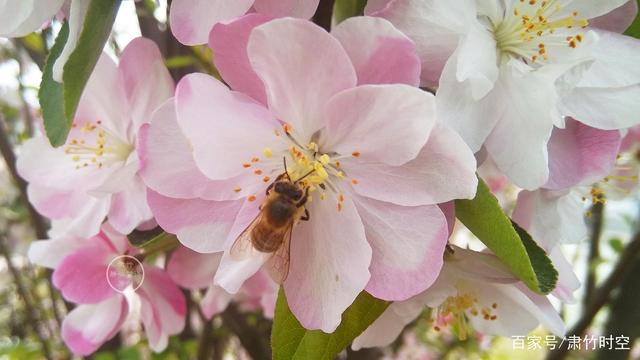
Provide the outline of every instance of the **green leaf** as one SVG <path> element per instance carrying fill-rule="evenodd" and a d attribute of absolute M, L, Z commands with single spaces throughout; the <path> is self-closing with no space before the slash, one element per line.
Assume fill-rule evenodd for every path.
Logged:
<path fill-rule="evenodd" d="M 62 84 L 53 80 L 53 65 L 55 61 L 60 55 L 68 37 L 69 29 L 67 22 L 62 27 L 48 56 L 43 71 L 43 75 L 38 95 L 44 121 L 44 125 L 46 133 L 51 142 L 54 147 L 57 142 L 53 139 L 63 139 L 62 144 L 68 130 L 65 131 L 66 125 L 66 120 L 64 116 L 63 103 L 63 93 Z"/>
<path fill-rule="evenodd" d="M 281 288 L 277 300 L 271 337 L 273 360 L 289 360 L 293 359 L 306 360 L 332 360 L 372 323 L 381 315 L 390 303 L 373 297 L 365 292 L 360 293 L 352 305 L 346 309 L 342 316 L 342 321 L 334 333 L 328 334 L 318 330 L 308 330 L 302 327 L 290 310 L 283 289 Z"/>
<path fill-rule="evenodd" d="M 640 39 L 640 14 L 639 14 L 631 25 L 625 32 L 625 34 Z M 638 4 L 640 8 L 640 0 L 638 0 Z"/>
<path fill-rule="evenodd" d="M 41 85 L 40 99 L 43 115 L 46 133 L 52 145 L 57 147 L 65 143 L 81 96 L 85 86 L 100 56 L 111 31 L 121 0 L 91 0 L 88 7 L 77 44 L 64 66 L 63 82 L 62 86 L 52 79 L 52 70 L 53 64 L 60 54 L 68 36 L 68 29 L 63 38 L 62 32 L 56 41 L 57 50 L 54 55 L 53 49 L 45 67 L 45 71 Z"/>
<path fill-rule="evenodd" d="M 476 197 L 471 200 L 456 200 L 456 217 L 498 257 L 521 280 L 533 291 L 544 294 L 551 292 L 555 287 L 557 280 L 558 274 L 544 250 L 538 246 L 528 233 L 512 222 L 508 216 L 503 212 L 497 200 L 483 181 L 480 178 Z"/>
<path fill-rule="evenodd" d="M 145 231 L 134 230 L 131 234 L 127 235 L 130 244 L 135 247 L 142 250 L 146 254 L 163 252 L 171 250 L 179 244 L 177 237 L 172 234 L 164 232 L 159 226 L 151 230 Z"/>
<path fill-rule="evenodd" d="M 333 14 L 336 25 L 350 17 L 356 16 L 360 16 L 364 14 L 364 8 L 366 4 L 366 0 L 336 0 L 334 5 Z"/>

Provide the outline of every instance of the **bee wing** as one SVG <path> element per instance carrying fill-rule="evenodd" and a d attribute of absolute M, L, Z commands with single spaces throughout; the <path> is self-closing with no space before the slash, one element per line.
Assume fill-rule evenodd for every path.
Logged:
<path fill-rule="evenodd" d="M 276 283 L 281 284 L 285 281 L 289 273 L 290 257 L 290 248 L 293 225 L 293 221 L 287 228 L 282 245 L 273 254 L 269 259 L 266 265 L 271 277 Z"/>
<path fill-rule="evenodd" d="M 256 217 L 247 227 L 236 239 L 233 244 L 230 250 L 230 254 L 232 259 L 238 261 L 246 259 L 251 257 L 258 252 L 254 247 L 252 242 L 251 235 L 253 229 L 260 221 L 262 214 L 263 213 L 259 213 Z"/>

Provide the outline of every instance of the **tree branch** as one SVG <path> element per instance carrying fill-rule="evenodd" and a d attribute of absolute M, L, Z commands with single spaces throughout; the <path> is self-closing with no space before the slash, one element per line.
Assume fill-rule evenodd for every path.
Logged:
<path fill-rule="evenodd" d="M 319 4 L 318 8 L 313 18 L 313 22 L 322 27 L 329 32 L 331 29 L 333 13 L 334 4 L 334 0 L 321 0 Z"/>
<path fill-rule="evenodd" d="M 625 249 L 610 275 L 599 288 L 595 291 L 592 299 L 589 304 L 585 309 L 582 316 L 568 332 L 567 337 L 572 335 L 579 336 L 583 335 L 588 328 L 599 311 L 608 301 L 612 293 L 625 278 L 634 263 L 634 261 L 640 253 L 640 233 L 637 233 Z M 569 351 L 568 346 L 568 342 L 564 341 L 562 345 L 555 350 L 549 353 L 546 360 L 557 360 L 564 359 Z"/>
<path fill-rule="evenodd" d="M 269 345 L 265 340 L 264 336 L 256 328 L 249 325 L 243 315 L 238 310 L 235 304 L 231 303 L 221 315 L 224 323 L 238 338 L 244 348 L 254 360 L 271 359 L 271 353 Z"/>
<path fill-rule="evenodd" d="M 590 209 L 591 217 L 591 227 L 590 248 L 587 263 L 587 277 L 585 283 L 585 293 L 583 307 L 587 308 L 595 290 L 596 282 L 596 274 L 597 262 L 599 259 L 599 248 L 603 226 L 603 221 L 604 203 L 600 202 L 596 202 Z"/>

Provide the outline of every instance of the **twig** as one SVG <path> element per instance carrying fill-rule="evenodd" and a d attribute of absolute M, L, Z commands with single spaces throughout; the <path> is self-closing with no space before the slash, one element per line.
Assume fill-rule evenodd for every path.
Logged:
<path fill-rule="evenodd" d="M 224 323 L 238 338 L 244 348 L 254 360 L 271 359 L 271 352 L 269 346 L 265 340 L 265 337 L 255 328 L 249 325 L 243 315 L 238 310 L 235 304 L 231 303 L 221 315 Z"/>
<path fill-rule="evenodd" d="M 36 314 L 40 314 L 32 302 L 26 287 L 21 277 L 19 272 L 13 263 L 9 250 L 6 244 L 6 237 L 2 236 L 0 239 L 0 252 L 5 259 L 9 271 L 14 279 L 18 292 L 24 303 L 26 310 L 26 315 L 29 323 L 41 343 L 43 351 L 47 359 L 52 359 L 52 355 L 50 347 L 45 335 L 43 334 L 39 325 L 40 323 Z"/>
<path fill-rule="evenodd" d="M 313 18 L 313 22 L 322 27 L 327 31 L 331 30 L 332 21 L 334 4 L 334 0 L 321 0 L 319 4 L 318 8 Z"/>
<path fill-rule="evenodd" d="M 637 233 L 625 249 L 610 275 L 598 289 L 594 292 L 593 297 L 584 311 L 582 316 L 568 332 L 567 336 L 580 336 L 584 334 L 601 308 L 607 303 L 613 291 L 624 279 L 640 252 L 640 233 Z M 567 342 L 563 342 L 563 344 L 555 350 L 549 353 L 546 360 L 558 360 L 562 359 L 567 355 L 569 351 Z"/>
<path fill-rule="evenodd" d="M 604 203 L 600 202 L 596 202 L 590 209 L 591 217 L 591 225 L 590 248 L 587 263 L 587 277 L 585 283 L 585 295 L 583 301 L 583 305 L 585 309 L 587 308 L 595 290 L 596 280 L 596 272 L 597 262 L 599 259 L 599 248 L 603 226 L 603 221 Z"/>

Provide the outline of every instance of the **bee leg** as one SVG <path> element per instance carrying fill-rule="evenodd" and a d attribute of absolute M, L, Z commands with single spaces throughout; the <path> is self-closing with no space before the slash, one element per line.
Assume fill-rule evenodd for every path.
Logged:
<path fill-rule="evenodd" d="M 309 221 L 310 219 L 310 215 L 309 211 L 305 208 L 305 212 L 303 216 L 300 217 L 300 220 L 303 221 Z"/>
<path fill-rule="evenodd" d="M 304 206 L 306 203 L 308 199 L 309 192 L 309 188 L 308 186 L 305 190 L 305 192 L 304 196 L 300 199 L 296 205 L 298 208 Z"/>

